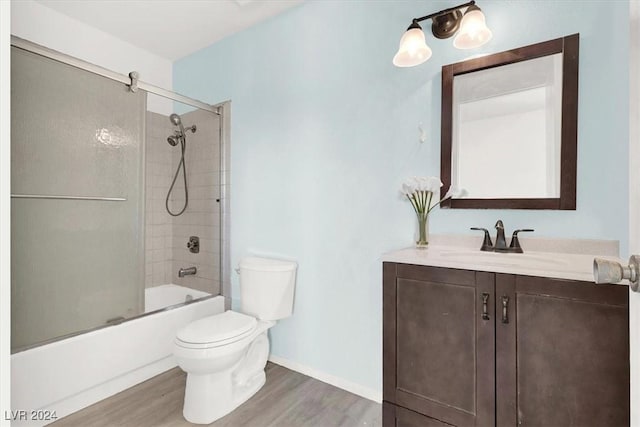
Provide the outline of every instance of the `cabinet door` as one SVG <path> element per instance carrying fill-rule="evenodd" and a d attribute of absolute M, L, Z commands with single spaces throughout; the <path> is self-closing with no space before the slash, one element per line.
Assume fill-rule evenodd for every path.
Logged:
<path fill-rule="evenodd" d="M 428 416 L 445 423 L 457 426 L 489 426 L 495 424 L 495 325 L 493 317 L 494 274 L 488 273 L 400 264 L 384 263 L 383 338 L 384 355 L 383 394 L 384 400 Z M 483 293 L 487 314 L 483 319 Z"/>
<path fill-rule="evenodd" d="M 497 426 L 629 426 L 629 361 L 628 294 L 626 287 L 611 285 L 596 285 L 592 283 L 498 274 L 496 278 L 496 307 L 497 421 Z M 504 322 L 502 316 L 502 297 L 508 298 Z"/>
<path fill-rule="evenodd" d="M 387 427 L 451 427 L 451 425 L 447 424 L 426 416 L 398 406 L 391 404 L 387 402 L 383 402 L 383 424 Z"/>

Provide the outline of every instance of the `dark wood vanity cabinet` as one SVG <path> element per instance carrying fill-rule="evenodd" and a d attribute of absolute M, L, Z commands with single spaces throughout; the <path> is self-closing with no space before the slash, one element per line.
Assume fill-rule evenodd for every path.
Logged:
<path fill-rule="evenodd" d="M 383 399 L 388 402 L 432 417 L 439 421 L 454 425 L 493 425 L 495 416 L 495 329 L 492 322 L 481 319 L 484 308 L 483 294 L 487 295 L 486 311 L 493 308 L 488 299 L 494 292 L 494 274 L 469 271 L 384 263 L 383 331 Z"/>
<path fill-rule="evenodd" d="M 452 426 L 623 426 L 629 424 L 629 361 L 628 294 L 626 287 L 564 280 L 392 263 L 383 263 L 383 423 L 385 427 Z"/>

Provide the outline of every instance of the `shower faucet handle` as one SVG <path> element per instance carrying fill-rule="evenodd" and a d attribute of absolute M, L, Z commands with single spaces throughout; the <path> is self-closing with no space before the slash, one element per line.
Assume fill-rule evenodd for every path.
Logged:
<path fill-rule="evenodd" d="M 197 236 L 190 236 L 189 240 L 187 244 L 187 248 L 189 249 L 191 253 L 199 253 L 199 237 Z"/>

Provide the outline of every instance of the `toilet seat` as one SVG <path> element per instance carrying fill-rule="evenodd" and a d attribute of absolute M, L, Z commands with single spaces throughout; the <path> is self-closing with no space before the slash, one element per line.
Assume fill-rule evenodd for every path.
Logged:
<path fill-rule="evenodd" d="M 187 348 L 210 348 L 223 346 L 240 340 L 252 334 L 255 330 L 258 323 L 255 318 L 247 315 L 229 310 L 223 313 L 201 319 L 191 323 L 177 332 L 176 345 Z"/>

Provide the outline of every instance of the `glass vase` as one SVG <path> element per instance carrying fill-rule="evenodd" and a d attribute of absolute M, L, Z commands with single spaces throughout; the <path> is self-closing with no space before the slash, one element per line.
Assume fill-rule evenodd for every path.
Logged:
<path fill-rule="evenodd" d="M 417 215 L 418 223 L 418 239 L 416 242 L 416 248 L 425 248 L 428 246 L 429 230 L 428 214 L 424 215 Z"/>

